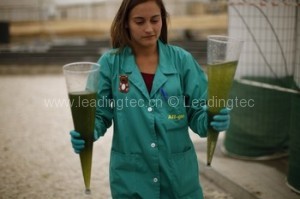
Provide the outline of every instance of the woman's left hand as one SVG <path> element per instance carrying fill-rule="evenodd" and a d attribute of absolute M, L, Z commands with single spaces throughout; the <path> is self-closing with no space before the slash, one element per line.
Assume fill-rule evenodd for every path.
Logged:
<path fill-rule="evenodd" d="M 219 114 L 215 115 L 213 118 L 213 119 L 210 124 L 215 130 L 220 132 L 221 131 L 225 131 L 229 128 L 230 120 L 230 113 L 231 109 L 225 108 L 224 108 L 220 110 Z"/>

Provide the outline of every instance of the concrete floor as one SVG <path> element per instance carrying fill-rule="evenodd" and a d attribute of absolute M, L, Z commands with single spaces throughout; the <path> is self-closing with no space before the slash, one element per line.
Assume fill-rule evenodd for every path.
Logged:
<path fill-rule="evenodd" d="M 213 180 L 213 183 L 221 187 L 235 198 L 248 199 L 299 199 L 300 195 L 290 190 L 286 184 L 286 177 L 288 165 L 288 157 L 284 157 L 276 160 L 260 161 L 250 161 L 234 159 L 223 154 L 220 149 L 224 138 L 224 134 L 221 134 L 218 141 L 218 145 L 216 149 L 212 164 L 212 167 L 206 167 L 206 140 L 201 140 L 196 146 L 197 153 L 199 158 L 202 175 Z"/>

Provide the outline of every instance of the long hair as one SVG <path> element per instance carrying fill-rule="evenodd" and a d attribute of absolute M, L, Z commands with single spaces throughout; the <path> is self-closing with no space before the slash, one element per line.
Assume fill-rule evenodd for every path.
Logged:
<path fill-rule="evenodd" d="M 168 41 L 168 33 L 167 22 L 168 14 L 166 10 L 164 5 L 163 0 L 123 0 L 121 5 L 112 23 L 111 30 L 110 29 L 112 46 L 114 48 L 119 48 L 119 50 L 121 50 L 126 46 L 130 44 L 130 35 L 128 27 L 129 15 L 132 9 L 136 6 L 142 3 L 149 1 L 155 1 L 160 8 L 161 12 L 162 22 L 162 26 L 161 33 L 159 38 L 163 43 L 167 43 Z"/>

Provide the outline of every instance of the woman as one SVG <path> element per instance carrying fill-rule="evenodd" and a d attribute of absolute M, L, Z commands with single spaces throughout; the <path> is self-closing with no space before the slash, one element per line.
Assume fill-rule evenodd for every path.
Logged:
<path fill-rule="evenodd" d="M 205 105 L 207 85 L 206 76 L 191 54 L 180 48 L 167 44 L 167 13 L 162 0 L 123 0 L 118 12 L 112 24 L 111 33 L 113 49 L 102 56 L 99 61 L 101 66 L 98 99 L 104 99 L 111 100 L 110 106 L 97 106 L 96 119 L 95 140 L 104 135 L 114 120 L 114 131 L 110 163 L 110 182 L 112 197 L 116 199 L 131 199 L 135 198 L 150 199 L 202 199 L 203 195 L 199 180 L 198 166 L 196 154 L 188 132 L 188 127 L 202 137 L 206 137 L 208 122 Z M 219 131 L 226 130 L 229 124 L 229 113 L 228 109 L 223 109 L 210 124 Z M 71 130 L 73 148 L 78 154 L 84 147 L 84 141 L 80 140 L 80 133 Z"/>

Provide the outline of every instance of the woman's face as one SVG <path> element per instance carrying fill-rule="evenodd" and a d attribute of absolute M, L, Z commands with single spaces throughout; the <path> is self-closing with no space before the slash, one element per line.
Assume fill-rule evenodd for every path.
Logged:
<path fill-rule="evenodd" d="M 134 47 L 141 47 L 146 48 L 155 45 L 160 36 L 162 25 L 162 21 L 160 8 L 156 3 L 155 1 L 147 1 L 147 2 L 139 4 L 132 9 L 130 13 L 129 18 L 128 24 L 131 37 L 132 45 Z"/>

